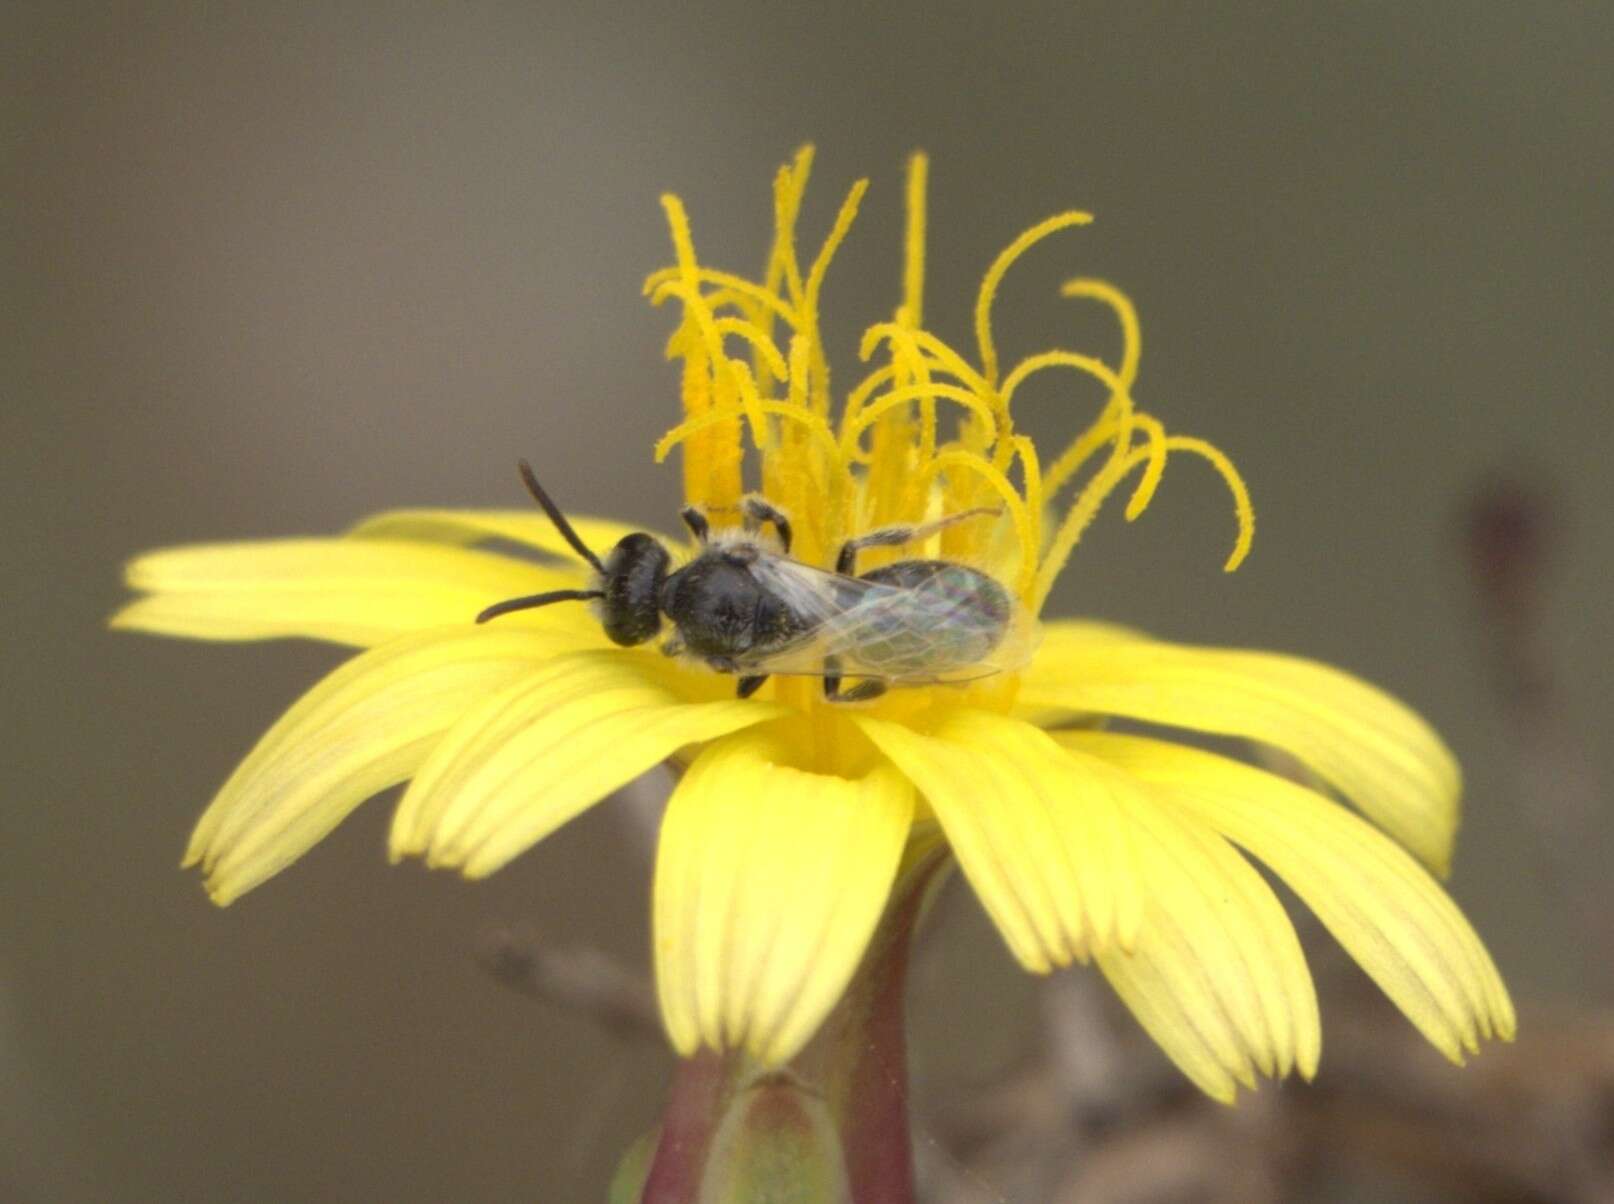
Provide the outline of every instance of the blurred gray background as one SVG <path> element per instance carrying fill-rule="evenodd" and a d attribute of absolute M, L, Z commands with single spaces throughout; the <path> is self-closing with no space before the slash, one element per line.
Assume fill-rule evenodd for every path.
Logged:
<path fill-rule="evenodd" d="M 254 738 L 341 654 L 313 645 L 209 646 L 106 633 L 124 559 L 156 544 L 336 531 L 363 514 L 403 504 L 522 505 L 512 460 L 529 455 L 567 507 L 668 527 L 679 481 L 648 449 L 675 417 L 675 374 L 659 357 L 671 317 L 640 299 L 641 277 L 669 259 L 657 192 L 682 193 L 706 259 L 752 272 L 766 250 L 771 172 L 804 140 L 820 147 L 804 229 L 814 246 L 847 183 L 872 174 L 873 192 L 829 279 L 825 307 L 837 350 L 896 301 L 902 159 L 915 146 L 932 152 L 930 320 L 962 344 L 978 275 L 1003 243 L 1037 218 L 1076 205 L 1099 216 L 1017 267 L 997 310 L 1006 355 L 1072 341 L 1114 354 L 1113 332 L 1053 293 L 1068 275 L 1105 274 L 1131 291 L 1145 319 L 1141 400 L 1172 427 L 1216 440 L 1248 475 L 1261 526 L 1246 569 L 1220 574 L 1232 521 L 1214 478 L 1183 460 L 1137 525 L 1106 513 L 1061 585 L 1057 609 L 1125 620 L 1177 639 L 1277 648 L 1332 660 L 1395 690 L 1437 723 L 1466 763 L 1468 806 L 1453 888 L 1523 1001 L 1606 1000 L 1607 935 L 1573 919 L 1564 881 L 1601 871 L 1614 696 L 1609 392 L 1614 13 L 1608 5 L 757 5 L 22 5 L 0 31 L 4 270 L 0 403 L 6 616 L 4 801 L 0 833 L 0 1194 L 14 1200 L 595 1200 L 620 1150 L 655 1119 L 670 1058 L 495 984 L 472 957 L 487 925 L 530 920 L 548 937 L 644 960 L 645 854 L 617 809 L 592 813 L 483 885 L 384 862 L 385 801 L 366 807 L 299 866 L 222 912 L 176 864 L 193 818 Z M 1461 517 L 1478 484 L 1499 471 L 1543 487 L 1558 521 L 1534 649 L 1554 666 L 1559 766 L 1586 807 L 1569 851 L 1551 849 L 1515 720 L 1494 689 L 1491 636 L 1464 564 Z M 1022 1049 L 1033 989 L 958 891 L 914 996 L 917 1072 L 926 1087 L 989 1076 Z M 1049 394 L 1027 399 L 1027 422 L 1051 439 L 1090 412 Z"/>

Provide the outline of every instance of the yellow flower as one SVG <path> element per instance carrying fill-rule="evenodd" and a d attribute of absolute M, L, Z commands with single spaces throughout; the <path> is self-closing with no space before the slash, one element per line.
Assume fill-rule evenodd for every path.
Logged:
<path fill-rule="evenodd" d="M 1440 739 L 1412 711 L 1368 685 L 1324 665 L 1270 653 L 1179 646 L 1103 623 L 1049 622 L 1029 664 L 968 683 L 893 689 L 870 706 L 826 702 L 821 678 L 774 676 L 753 699 L 735 697 L 734 680 L 642 647 L 613 647 L 585 607 L 561 604 L 477 626 L 472 617 L 501 598 L 585 586 L 585 566 L 542 513 L 411 510 L 378 515 L 341 537 L 180 548 L 137 558 L 128 581 L 146 594 L 114 617 L 115 626 L 207 639 L 318 638 L 367 649 L 312 689 L 260 741 L 201 818 L 186 854 L 223 905 L 280 871 L 373 793 L 409 781 L 393 821 L 390 852 L 484 876 L 608 794 L 669 757 L 687 766 L 666 810 L 654 881 L 654 952 L 662 1011 L 675 1048 L 740 1047 L 773 1064 L 798 1053 L 847 985 L 882 912 L 905 851 L 938 831 L 1015 956 L 1031 972 L 1094 961 L 1161 1046 L 1200 1087 L 1221 1100 L 1263 1075 L 1313 1074 L 1321 1048 L 1316 997 L 1291 923 L 1248 855 L 1282 878 L 1436 1047 L 1453 1060 L 1515 1030 L 1509 996 L 1479 939 L 1431 875 L 1446 872 L 1457 821 L 1459 769 Z M 1003 274 L 1033 245 L 1090 217 L 1066 212 L 1022 233 L 988 269 L 976 300 L 973 360 L 923 326 L 926 160 L 910 163 L 903 303 L 862 340 L 866 371 L 835 414 L 818 313 L 826 269 L 852 223 L 866 184 L 854 186 L 812 262 L 797 259 L 795 224 L 812 157 L 806 149 L 775 178 L 775 242 L 760 280 L 715 269 L 698 260 L 681 203 L 665 196 L 677 262 L 648 279 L 650 299 L 683 307 L 668 353 L 681 362 L 684 418 L 656 447 L 657 461 L 681 446 L 686 499 L 720 528 L 740 522 L 745 440 L 757 450 L 758 491 L 792 518 L 795 558 L 826 567 L 843 540 L 875 528 L 990 506 L 1002 520 L 956 523 L 916 548 L 870 548 L 859 571 L 905 556 L 943 557 L 990 570 L 1034 616 L 1100 504 L 1128 482 L 1127 519 L 1146 509 L 1173 452 L 1206 460 L 1231 490 L 1237 532 L 1227 570 L 1249 550 L 1254 516 L 1237 470 L 1209 443 L 1172 433 L 1134 404 L 1140 330 L 1128 299 L 1104 281 L 1072 279 L 1063 295 L 1108 307 L 1123 334 L 1120 362 L 1054 349 L 1001 369 L 990 316 Z M 1057 371 L 1097 384 L 1106 398 L 1095 420 L 1048 462 L 1014 425 L 1013 400 L 1030 376 Z M 1108 717 L 1244 740 L 1289 755 L 1311 773 L 1314 787 L 1167 738 L 1105 728 Z M 617 523 L 577 519 L 582 540 L 603 552 L 629 531 Z M 543 563 L 477 547 L 489 540 L 536 549 Z"/>

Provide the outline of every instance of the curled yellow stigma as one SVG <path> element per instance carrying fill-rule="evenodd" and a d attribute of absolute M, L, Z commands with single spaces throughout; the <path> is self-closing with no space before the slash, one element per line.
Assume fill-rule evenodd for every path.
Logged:
<path fill-rule="evenodd" d="M 1134 403 L 1142 332 L 1133 302 L 1112 283 L 1083 276 L 1064 283 L 1060 295 L 1106 306 L 1122 336 L 1119 361 L 1061 347 L 1032 354 L 1002 371 L 991 315 L 999 287 L 1016 260 L 1048 237 L 1093 221 L 1080 210 L 1054 215 L 1022 233 L 991 263 L 981 282 L 974 309 L 975 363 L 923 326 L 928 160 L 917 153 L 908 162 L 902 296 L 891 320 L 869 325 L 859 347 L 866 369 L 835 413 L 818 309 L 826 276 L 857 215 L 868 181 L 854 183 L 805 271 L 797 247 L 797 224 L 812 165 L 812 148 L 805 147 L 774 177 L 774 239 L 760 280 L 700 263 L 687 214 L 676 196 L 663 197 L 677 262 L 649 276 L 645 290 L 655 303 L 678 300 L 684 317 L 668 344 L 668 355 L 682 362 L 684 417 L 655 447 L 657 461 L 682 448 L 686 501 L 707 508 L 720 523 L 740 513 L 747 441 L 757 454 L 756 489 L 795 518 L 795 556 L 826 565 L 841 542 L 879 525 L 913 523 L 979 507 L 998 509 L 1008 525 L 963 522 L 939 535 L 941 554 L 983 566 L 1013 585 L 1024 604 L 1038 612 L 1088 526 L 1113 492 L 1134 478 L 1124 515 L 1133 521 L 1150 505 L 1172 453 L 1196 455 L 1221 476 L 1233 500 L 1237 534 L 1223 569 L 1234 571 L 1251 549 L 1255 520 L 1246 485 L 1228 456 L 1205 440 L 1171 433 Z M 1056 368 L 1096 381 L 1106 397 L 1099 411 L 1046 466 L 1030 438 L 1014 430 L 1013 404 L 1029 378 Z M 901 553 L 874 549 L 869 564 Z M 1066 491 L 1070 494 L 1055 518 L 1049 508 Z"/>

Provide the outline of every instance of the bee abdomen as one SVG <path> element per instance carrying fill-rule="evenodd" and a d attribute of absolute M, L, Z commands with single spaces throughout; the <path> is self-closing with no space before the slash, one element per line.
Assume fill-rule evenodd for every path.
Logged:
<path fill-rule="evenodd" d="M 1013 602 L 1007 590 L 991 576 L 967 566 L 940 560 L 900 561 L 865 573 L 862 579 L 904 590 L 909 604 L 883 611 L 862 631 L 857 658 L 896 677 L 925 678 L 979 663 L 1002 641 L 1012 616 Z"/>

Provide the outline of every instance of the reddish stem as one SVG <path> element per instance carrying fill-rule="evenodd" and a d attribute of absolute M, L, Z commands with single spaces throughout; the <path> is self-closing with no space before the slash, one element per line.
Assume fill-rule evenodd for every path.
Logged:
<path fill-rule="evenodd" d="M 913 1204 L 916 1198 L 908 1106 L 905 1010 L 905 988 L 912 938 L 933 889 L 943 879 L 937 872 L 946 862 L 945 852 L 938 849 L 923 857 L 903 875 L 860 968 L 823 1034 L 825 1093 L 835 1109 L 854 1204 Z"/>
<path fill-rule="evenodd" d="M 721 1120 L 724 1106 L 733 1086 L 727 1058 L 704 1050 L 692 1058 L 680 1061 L 663 1117 L 661 1132 L 641 1197 L 641 1204 L 696 1204 L 713 1136 Z"/>

